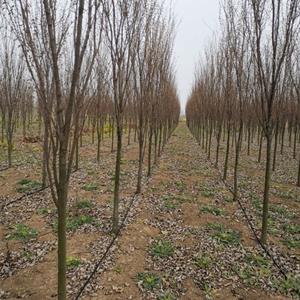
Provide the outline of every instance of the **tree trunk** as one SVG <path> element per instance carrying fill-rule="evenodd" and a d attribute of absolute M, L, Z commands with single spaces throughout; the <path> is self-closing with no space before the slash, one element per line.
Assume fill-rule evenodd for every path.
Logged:
<path fill-rule="evenodd" d="M 230 136 L 231 128 L 230 124 L 228 124 L 227 135 L 227 141 L 226 152 L 224 166 L 223 180 L 226 180 L 227 179 L 228 163 L 229 158 L 230 142 Z"/>
<path fill-rule="evenodd" d="M 238 196 L 238 169 L 240 152 L 242 140 L 243 130 L 243 123 L 241 119 L 240 123 L 238 135 L 238 139 L 236 145 L 235 161 L 234 168 L 234 185 L 233 200 L 236 201 Z"/>
<path fill-rule="evenodd" d="M 271 180 L 271 164 L 272 138 L 272 134 L 268 132 L 266 136 L 267 144 L 266 162 L 265 173 L 264 193 L 263 200 L 263 210 L 262 223 L 261 242 L 266 245 L 267 238 L 268 220 L 269 200 L 270 178 Z"/>
<path fill-rule="evenodd" d="M 211 122 L 210 126 L 209 135 L 209 139 L 208 154 L 208 158 L 210 161 L 211 148 L 212 134 L 213 129 L 212 124 Z"/>
<path fill-rule="evenodd" d="M 136 194 L 140 194 L 141 192 L 142 173 L 143 161 L 143 146 L 144 144 L 143 137 L 141 137 L 141 141 L 139 143 L 139 157 L 138 168 L 137 181 L 137 185 Z"/>
<path fill-rule="evenodd" d="M 261 160 L 262 152 L 263 136 L 263 132 L 262 131 L 260 137 L 259 150 L 258 161 L 260 164 Z"/>
<path fill-rule="evenodd" d="M 114 134 L 115 136 L 114 131 L 115 133 L 114 126 L 114 121 L 112 122 L 111 133 L 111 152 L 115 151 L 114 150 Z"/>
<path fill-rule="evenodd" d="M 148 151 L 148 167 L 147 176 L 150 177 L 151 175 L 151 163 L 152 147 L 152 140 L 153 132 L 153 128 L 154 127 L 150 126 L 149 138 Z"/>
<path fill-rule="evenodd" d="M 216 154 L 215 167 L 219 166 L 218 165 L 219 157 L 220 141 L 221 139 L 222 125 L 220 124 L 217 135 L 217 141 Z"/>
<path fill-rule="evenodd" d="M 47 184 L 47 162 L 49 158 L 48 157 L 49 138 L 49 136 L 48 125 L 44 124 L 44 131 L 43 148 L 43 154 L 42 171 L 42 188 L 45 188 Z"/>
<path fill-rule="evenodd" d="M 285 130 L 285 124 L 284 124 L 282 129 L 281 144 L 281 155 L 283 155 L 284 145 Z"/>
<path fill-rule="evenodd" d="M 298 171 L 297 182 L 297 186 L 300 187 L 300 157 L 298 160 Z"/>
<path fill-rule="evenodd" d="M 67 183 L 62 182 L 59 189 L 58 194 L 58 300 L 65 300 L 66 298 L 66 241 L 66 214 L 67 192 Z"/>
<path fill-rule="evenodd" d="M 120 178 L 120 173 L 122 145 L 122 127 L 121 125 L 117 123 L 117 153 L 116 157 L 115 174 L 114 196 L 113 217 L 113 224 L 112 231 L 116 234 L 119 228 L 119 198 Z"/>
<path fill-rule="evenodd" d="M 272 171 L 275 171 L 276 165 L 277 148 L 278 142 L 279 125 L 279 122 L 277 122 L 275 132 L 274 151 L 273 156 L 273 160 Z"/>
<path fill-rule="evenodd" d="M 297 124 L 295 124 L 294 135 L 294 139 L 293 154 L 293 159 L 296 159 L 296 155 L 297 143 L 297 128 L 298 130 Z"/>
<path fill-rule="evenodd" d="M 100 122 L 98 119 L 97 124 L 97 161 L 99 164 L 100 160 L 100 153 L 101 137 L 101 129 Z"/>

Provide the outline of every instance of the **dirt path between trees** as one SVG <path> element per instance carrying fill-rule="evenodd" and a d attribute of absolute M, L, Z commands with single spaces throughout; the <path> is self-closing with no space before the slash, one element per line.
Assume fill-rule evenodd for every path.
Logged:
<path fill-rule="evenodd" d="M 232 202 L 230 193 L 219 179 L 218 173 L 206 160 L 184 123 L 180 123 L 170 140 L 159 163 L 140 201 L 139 210 L 134 222 L 127 227 L 118 241 L 118 248 L 113 265 L 97 279 L 100 287 L 98 291 L 87 296 L 83 299 L 102 299 L 106 300 L 129 299 L 159 299 L 163 300 L 186 299 L 290 299 L 280 293 L 280 287 L 278 271 L 257 245 L 247 226 L 237 204 Z M 293 269 L 295 261 L 290 261 Z"/>

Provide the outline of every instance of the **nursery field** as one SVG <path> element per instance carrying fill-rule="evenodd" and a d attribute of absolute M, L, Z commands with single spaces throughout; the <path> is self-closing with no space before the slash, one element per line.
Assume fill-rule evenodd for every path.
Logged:
<path fill-rule="evenodd" d="M 135 195 L 136 177 L 138 166 L 138 144 L 132 140 L 128 146 L 128 137 L 125 133 L 121 167 L 120 216 L 121 229 L 116 235 L 111 233 L 115 153 L 111 153 L 111 138 L 106 134 L 103 142 L 100 162 L 96 162 L 96 147 L 92 145 L 90 133 L 85 132 L 80 150 L 79 169 L 71 174 L 67 212 L 67 299 L 158 299 L 162 300 L 187 299 L 298 299 L 300 295 L 300 192 L 294 181 L 298 165 L 292 157 L 292 149 L 287 146 L 282 155 L 278 154 L 276 171 L 272 174 L 269 212 L 268 243 L 263 247 L 255 237 L 260 235 L 264 170 L 264 159 L 257 163 L 258 147 L 256 141 L 252 142 L 249 154 L 246 145 L 241 150 L 239 181 L 239 201 L 233 201 L 231 190 L 233 172 L 234 156 L 230 157 L 227 180 L 223 181 L 220 173 L 207 158 L 207 154 L 193 137 L 185 123 L 181 121 L 168 141 L 150 178 L 143 174 L 144 187 L 141 194 Z M 14 167 L 0 171 L 0 299 L 54 299 L 57 295 L 57 213 L 48 188 L 40 191 L 41 155 L 41 143 L 24 142 L 20 136 L 16 136 L 14 155 Z M 221 138 L 219 165 L 224 161 L 226 139 Z M 212 143 L 211 158 L 215 149 Z M 146 153 L 144 165 L 148 162 Z"/>

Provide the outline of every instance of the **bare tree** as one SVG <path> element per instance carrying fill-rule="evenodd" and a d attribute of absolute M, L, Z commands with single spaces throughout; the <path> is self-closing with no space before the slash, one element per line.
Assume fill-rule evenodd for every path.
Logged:
<path fill-rule="evenodd" d="M 15 0 L 7 3 L 8 12 L 13 29 L 19 41 L 31 76 L 35 86 L 44 121 L 44 126 L 48 128 L 49 140 L 49 146 L 45 155 L 48 178 L 53 199 L 58 209 L 58 299 L 66 299 L 66 210 L 69 181 L 72 169 L 75 149 L 77 143 L 79 126 L 78 121 L 82 106 L 82 97 L 78 97 L 78 87 L 85 55 L 90 52 L 87 69 L 91 68 L 96 55 L 98 42 L 96 21 L 99 5 L 91 0 L 62 1 L 50 0 L 37 1 Z M 46 59 L 50 62 L 50 70 L 45 69 Z M 49 86 L 52 91 L 51 95 L 53 99 L 49 97 Z M 68 64 L 68 68 L 63 67 Z"/>

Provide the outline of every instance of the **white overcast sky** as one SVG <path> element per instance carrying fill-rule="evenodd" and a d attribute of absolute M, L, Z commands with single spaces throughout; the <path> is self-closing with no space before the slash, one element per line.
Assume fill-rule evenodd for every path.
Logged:
<path fill-rule="evenodd" d="M 178 90 L 180 98 L 182 113 L 185 109 L 185 104 L 193 83 L 195 66 L 201 56 L 204 52 L 205 48 L 214 38 L 214 34 L 217 30 L 219 26 L 219 0 L 167 0 L 173 3 L 174 11 L 177 23 L 174 58 L 176 66 Z"/>

